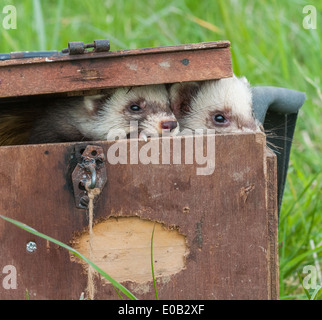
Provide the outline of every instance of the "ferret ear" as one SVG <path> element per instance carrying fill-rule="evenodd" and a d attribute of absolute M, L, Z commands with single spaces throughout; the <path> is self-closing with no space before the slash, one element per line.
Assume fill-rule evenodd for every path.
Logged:
<path fill-rule="evenodd" d="M 197 94 L 200 88 L 201 84 L 198 82 L 187 82 L 183 83 L 176 83 L 171 86 L 170 91 L 170 96 L 171 108 L 176 117 L 186 113 L 190 111 L 191 101 Z"/>
<path fill-rule="evenodd" d="M 111 96 L 115 93 L 117 89 L 113 88 L 108 88 L 110 89 L 106 89 L 101 93 L 103 94 L 85 96 L 83 101 L 84 103 L 85 110 L 92 116 L 97 114 L 99 110 L 101 110 L 105 104 L 107 100 L 111 98 Z"/>
<path fill-rule="evenodd" d="M 106 99 L 105 95 L 94 95 L 90 96 L 85 96 L 84 99 L 84 106 L 86 110 L 90 115 L 94 115 L 97 114 L 98 110 L 100 110 Z"/>

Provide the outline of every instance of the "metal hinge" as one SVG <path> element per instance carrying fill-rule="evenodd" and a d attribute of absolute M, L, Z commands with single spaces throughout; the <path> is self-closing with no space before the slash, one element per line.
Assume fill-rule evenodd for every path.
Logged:
<path fill-rule="evenodd" d="M 64 49 L 60 51 L 23 51 L 7 53 L 0 53 L 0 61 L 8 60 L 13 59 L 22 59 L 40 57 L 56 57 L 60 56 L 71 55 L 82 54 L 92 52 L 106 52 L 110 50 L 110 41 L 107 39 L 102 39 L 96 40 L 92 43 L 86 44 L 83 42 L 68 42 L 68 48 Z M 87 50 L 92 48 L 94 50 Z"/>
<path fill-rule="evenodd" d="M 93 145 L 88 145 L 85 149 L 81 156 L 81 162 L 77 164 L 77 165 L 72 174 L 72 180 L 76 207 L 81 208 L 87 208 L 89 201 L 88 193 L 86 189 L 87 183 L 91 189 L 98 188 L 103 189 L 107 181 L 107 178 L 104 153 L 102 147 Z"/>
<path fill-rule="evenodd" d="M 82 54 L 86 53 L 87 52 L 106 52 L 110 50 L 110 43 L 108 39 L 102 39 L 100 40 L 94 40 L 94 42 L 93 43 L 85 44 L 82 41 L 78 42 L 69 42 L 68 44 L 68 48 L 62 50 L 62 53 L 68 53 L 69 55 Z M 93 48 L 93 50 L 87 50 L 91 48 Z"/>

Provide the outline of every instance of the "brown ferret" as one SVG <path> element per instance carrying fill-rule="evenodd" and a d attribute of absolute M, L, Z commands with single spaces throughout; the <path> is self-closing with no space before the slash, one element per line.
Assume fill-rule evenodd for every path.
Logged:
<path fill-rule="evenodd" d="M 32 129 L 33 120 L 37 113 L 34 107 L 27 107 L 26 103 L 20 105 L 20 103 L 1 103 L 0 108 L 0 146 L 16 145 L 20 145 L 28 143 L 29 136 Z"/>
<path fill-rule="evenodd" d="M 234 76 L 229 78 L 199 82 L 195 82 L 177 83 L 172 85 L 170 91 L 170 97 L 172 109 L 180 125 L 181 130 L 188 129 L 192 130 L 201 129 L 214 129 L 216 133 L 249 132 L 257 132 L 262 131 L 260 122 L 254 117 L 252 107 L 252 97 L 249 83 L 245 77 L 239 78 Z"/>
<path fill-rule="evenodd" d="M 125 87 L 109 90 L 105 95 L 90 96 L 75 98 L 69 98 L 54 103 L 51 107 L 46 107 L 34 124 L 29 138 L 28 143 L 33 144 L 78 141 L 84 141 L 105 140 L 109 138 L 111 132 L 117 132 L 120 128 L 129 137 L 133 127 L 129 126 L 131 121 L 137 121 L 138 137 L 145 139 L 149 136 L 161 135 L 163 130 L 168 130 L 171 136 L 177 134 L 179 130 L 179 126 L 175 117 L 170 108 L 169 95 L 165 85 L 150 85 L 152 86 L 129 87 Z"/>

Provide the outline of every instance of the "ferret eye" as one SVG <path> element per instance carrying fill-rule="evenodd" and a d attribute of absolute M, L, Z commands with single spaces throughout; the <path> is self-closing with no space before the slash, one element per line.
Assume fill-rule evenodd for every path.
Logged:
<path fill-rule="evenodd" d="M 141 107 L 137 105 L 132 105 L 128 108 L 130 108 L 130 110 L 136 112 L 141 110 Z"/>
<path fill-rule="evenodd" d="M 223 124 L 227 123 L 227 119 L 221 114 L 215 114 L 213 117 L 213 119 L 216 125 L 217 124 Z"/>

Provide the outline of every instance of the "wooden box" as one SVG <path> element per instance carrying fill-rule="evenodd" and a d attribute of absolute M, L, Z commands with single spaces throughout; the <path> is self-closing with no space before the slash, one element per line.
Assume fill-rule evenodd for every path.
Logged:
<path fill-rule="evenodd" d="M 153 260 L 159 299 L 278 299 L 277 213 L 276 192 L 276 158 L 266 147 L 265 134 L 219 135 L 210 140 L 205 136 L 200 142 L 205 149 L 213 146 L 215 152 L 210 174 L 197 174 L 202 166 L 194 153 L 191 162 L 174 161 L 174 146 L 184 155 L 186 146 L 183 138 L 153 139 L 153 146 L 159 149 L 159 163 L 115 164 L 105 163 L 107 181 L 94 207 L 93 247 L 89 253 L 88 210 L 76 206 L 72 174 L 83 151 L 90 144 L 94 149 L 101 148 L 105 156 L 115 142 L 104 141 L 34 145 L 4 146 L 0 148 L 0 214 L 20 221 L 51 237 L 73 246 L 127 288 L 139 299 L 155 299 L 151 270 L 151 235 L 154 227 Z M 76 95 L 96 92 L 111 87 L 216 79 L 232 76 L 229 42 L 215 42 L 181 46 L 102 53 L 89 53 L 73 56 L 11 60 L 0 62 L 0 100 L 11 102 L 18 98 L 30 100 L 50 95 Z M 63 248 L 18 228 L 0 218 L 0 280 L 0 299 L 26 299 L 26 289 L 30 299 L 79 299 L 87 286 L 87 266 Z M 112 285 L 98 275 L 94 275 L 95 299 L 119 299 Z M 13 266 L 16 273 L 16 288 L 4 285 L 9 274 L 7 266 Z M 140 150 L 146 142 L 129 140 L 123 142 L 129 159 L 133 144 Z M 197 143 L 197 138 L 189 138 L 191 143 Z"/>

